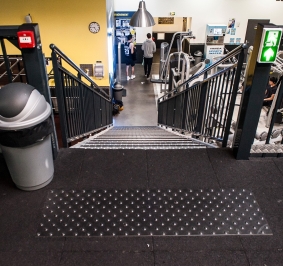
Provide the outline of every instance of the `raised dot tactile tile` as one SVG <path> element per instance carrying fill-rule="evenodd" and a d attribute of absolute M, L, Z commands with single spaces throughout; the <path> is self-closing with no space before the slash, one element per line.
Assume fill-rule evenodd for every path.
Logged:
<path fill-rule="evenodd" d="M 283 153 L 283 147 L 282 143 L 281 145 L 275 144 L 277 145 L 271 144 L 254 145 L 256 144 L 252 145 L 250 153 Z"/>
<path fill-rule="evenodd" d="M 159 236 L 175 236 L 179 235 L 186 236 L 195 235 L 199 236 L 210 235 L 271 235 L 272 232 L 266 220 L 261 212 L 252 192 L 245 189 L 202 189 L 198 190 L 182 189 L 162 189 L 96 190 L 53 190 L 49 191 L 43 210 L 41 220 L 37 232 L 37 236 L 61 236 L 65 237 L 82 236 L 148 236 L 152 235 Z"/>

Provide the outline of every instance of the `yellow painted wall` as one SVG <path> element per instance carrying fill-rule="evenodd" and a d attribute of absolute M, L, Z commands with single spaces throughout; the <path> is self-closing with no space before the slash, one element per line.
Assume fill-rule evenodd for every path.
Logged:
<path fill-rule="evenodd" d="M 107 29 L 106 6 L 106 0 L 85 0 L 81 1 L 75 0 L 51 0 L 47 1 L 33 0 L 8 0 L 6 1 L 1 1 L 0 8 L 0 25 L 20 25 L 25 23 L 25 15 L 30 14 L 34 23 L 38 23 L 40 31 L 43 50 L 46 57 L 50 57 L 51 51 L 49 47 L 52 42 L 69 57 L 70 57 L 75 64 L 93 64 L 97 61 L 103 61 L 105 77 L 100 80 L 94 79 L 98 85 L 105 86 L 109 86 L 107 51 Z M 96 34 L 90 33 L 88 29 L 88 24 L 93 21 L 100 23 L 100 32 Z M 16 49 L 9 45 L 7 49 L 8 54 L 19 54 Z"/>

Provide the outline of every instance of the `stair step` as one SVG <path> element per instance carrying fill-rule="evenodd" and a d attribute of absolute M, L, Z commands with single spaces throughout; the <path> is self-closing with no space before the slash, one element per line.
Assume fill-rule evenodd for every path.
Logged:
<path fill-rule="evenodd" d="M 206 146 L 194 145 L 182 145 L 178 146 L 174 145 L 170 146 L 170 145 L 147 145 L 142 146 L 136 145 L 124 145 L 126 146 L 118 145 L 97 145 L 93 145 L 83 144 L 85 145 L 81 145 L 80 148 L 91 149 L 134 149 L 145 149 L 150 150 L 159 149 L 163 150 L 168 149 L 195 149 L 206 148 Z"/>
<path fill-rule="evenodd" d="M 163 144 L 178 143 L 185 143 L 183 144 L 189 143 L 193 143 L 193 141 L 191 140 L 180 140 L 182 139 L 177 140 L 173 140 L 161 141 L 157 139 L 155 140 L 150 139 L 148 140 L 143 140 L 139 139 L 135 140 L 129 140 L 125 139 L 121 140 L 113 140 L 111 139 L 107 140 L 97 139 L 93 139 L 88 141 L 91 143 L 127 143 L 131 143 L 135 144 L 142 143 L 159 143 Z"/>
<path fill-rule="evenodd" d="M 186 137 L 182 135 L 178 135 L 178 133 L 167 131 L 159 127 L 150 126 L 146 127 L 137 127 L 131 126 L 129 127 L 114 127 L 107 130 L 102 134 L 97 135 L 90 138 L 73 146 L 73 148 L 94 149 L 161 149 L 193 149 L 205 148 L 208 146 L 203 143 Z"/>

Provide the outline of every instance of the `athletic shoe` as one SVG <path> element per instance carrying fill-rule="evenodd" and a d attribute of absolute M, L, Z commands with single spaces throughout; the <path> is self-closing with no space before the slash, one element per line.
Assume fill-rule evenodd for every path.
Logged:
<path fill-rule="evenodd" d="M 133 75 L 132 74 L 131 79 L 133 79 L 137 76 Z"/>
<path fill-rule="evenodd" d="M 127 77 L 127 81 L 131 79 L 128 75 Z"/>

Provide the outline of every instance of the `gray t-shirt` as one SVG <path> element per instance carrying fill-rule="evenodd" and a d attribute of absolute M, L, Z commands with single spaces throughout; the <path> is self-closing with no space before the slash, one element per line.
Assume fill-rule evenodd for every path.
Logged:
<path fill-rule="evenodd" d="M 144 57 L 147 58 L 151 58 L 153 57 L 153 53 L 156 52 L 156 46 L 155 42 L 151 39 L 147 39 L 142 45 L 142 48 L 141 48 L 144 52 Z"/>

